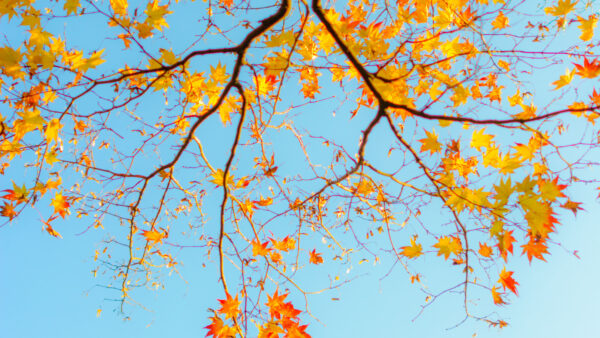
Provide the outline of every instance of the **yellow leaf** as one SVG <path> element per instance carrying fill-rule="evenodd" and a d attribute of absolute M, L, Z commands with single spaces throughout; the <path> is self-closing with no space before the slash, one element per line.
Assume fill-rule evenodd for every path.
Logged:
<path fill-rule="evenodd" d="M 128 5 L 127 0 L 110 0 L 110 4 L 114 13 L 121 16 L 126 16 L 127 14 L 127 9 Z"/>
<path fill-rule="evenodd" d="M 522 161 L 517 157 L 511 157 L 508 153 L 501 159 L 500 164 L 500 173 L 503 174 L 509 174 L 513 173 L 515 169 L 517 169 L 522 166 L 521 165 Z"/>
<path fill-rule="evenodd" d="M 57 193 L 53 199 L 52 198 L 51 204 L 54 208 L 54 213 L 58 213 L 63 219 L 69 212 L 68 208 L 69 208 L 70 204 L 67 199 L 61 194 L 63 193 Z"/>
<path fill-rule="evenodd" d="M 152 32 L 153 28 L 150 24 L 144 23 L 140 23 L 138 22 L 135 26 L 135 28 L 138 32 L 138 37 L 141 39 L 145 39 L 153 36 Z"/>
<path fill-rule="evenodd" d="M 554 90 L 560 89 L 561 88 L 569 84 L 572 80 L 575 73 L 575 69 L 574 69 L 570 71 L 568 69 L 565 71 L 565 75 L 561 75 L 559 79 L 557 81 L 551 82 L 553 83 L 551 84 L 555 86 Z"/>
<path fill-rule="evenodd" d="M 57 159 L 57 154 L 53 151 L 47 152 L 44 158 L 47 163 L 51 165 L 52 165 L 60 160 Z"/>
<path fill-rule="evenodd" d="M 93 52 L 93 54 L 89 57 L 91 58 L 83 59 L 83 63 L 78 67 L 78 69 L 84 72 L 85 72 L 90 69 L 96 68 L 99 65 L 105 62 L 106 61 L 101 59 L 102 52 L 103 54 L 104 49 L 99 51 Z"/>
<path fill-rule="evenodd" d="M 412 245 L 408 246 L 401 247 L 402 251 L 401 254 L 409 258 L 416 258 L 423 254 L 422 251 L 422 246 L 421 244 L 417 244 L 416 241 L 417 236 L 416 235 L 411 238 L 411 244 Z"/>
<path fill-rule="evenodd" d="M 211 64 L 210 67 L 211 73 L 210 78 L 219 84 L 223 84 L 227 82 L 229 76 L 226 71 L 226 65 L 221 65 L 220 60 L 215 68 Z"/>
<path fill-rule="evenodd" d="M 492 23 L 493 29 L 502 29 L 508 26 L 509 26 L 509 20 L 504 14 L 501 10 L 498 15 Z"/>
<path fill-rule="evenodd" d="M 179 61 L 180 58 L 176 57 L 176 56 L 171 49 L 168 50 L 161 48 L 158 50 L 161 52 L 161 56 L 160 60 L 166 64 L 171 65 Z"/>
<path fill-rule="evenodd" d="M 211 176 L 212 176 L 213 179 L 211 180 L 215 185 L 219 186 L 223 186 L 223 177 L 224 173 L 222 169 L 217 169 L 217 171 L 213 172 Z M 228 175 L 226 180 L 228 186 L 232 184 L 233 184 L 233 178 L 229 175 Z"/>
<path fill-rule="evenodd" d="M 573 11 L 575 4 L 576 6 L 577 0 L 576 0 L 572 3 L 571 0 L 559 0 L 557 5 L 550 7 L 545 8 L 545 13 L 551 15 L 558 16 L 562 16 L 566 15 L 572 11 Z"/>
<path fill-rule="evenodd" d="M 422 143 L 421 150 L 421 152 L 430 151 L 431 154 L 436 153 L 441 151 L 442 145 L 442 144 L 438 142 L 438 138 L 436 133 L 434 129 L 432 129 L 431 133 L 426 130 L 425 131 L 427 137 L 418 141 Z"/>
<path fill-rule="evenodd" d="M 38 27 L 30 30 L 29 31 L 30 34 L 29 43 L 34 46 L 42 47 L 49 44 L 50 42 L 50 37 L 53 35 Z"/>
<path fill-rule="evenodd" d="M 162 233 L 155 231 L 157 230 L 152 229 L 152 230 L 143 231 L 142 234 L 146 239 L 148 241 L 153 243 L 154 244 L 158 243 L 162 243 L 162 239 L 168 237 L 166 233 Z"/>
<path fill-rule="evenodd" d="M 494 136 L 492 135 L 485 134 L 485 128 L 482 129 L 478 130 L 474 130 L 472 136 L 470 146 L 473 148 L 475 148 L 479 151 L 481 151 L 481 147 L 484 147 L 489 150 L 491 142 Z"/>
<path fill-rule="evenodd" d="M 169 14 L 173 12 L 168 11 L 168 5 L 159 6 L 157 0 L 150 2 L 147 4 L 145 12 L 147 16 L 145 23 L 151 27 L 160 31 L 162 31 L 162 27 L 169 27 L 164 17 Z"/>
<path fill-rule="evenodd" d="M 523 102 L 523 95 L 522 97 L 521 92 L 518 88 L 517 91 L 514 96 L 508 96 L 507 98 L 509 103 L 511 107 L 513 107 Z"/>
<path fill-rule="evenodd" d="M 506 72 L 509 72 L 510 70 L 510 64 L 503 60 L 499 60 L 497 63 L 499 67 L 503 68 Z"/>
<path fill-rule="evenodd" d="M 72 14 L 76 14 L 78 6 L 79 7 L 81 7 L 79 0 L 66 0 L 65 4 L 63 5 L 63 9 L 65 9 L 68 15 Z"/>
<path fill-rule="evenodd" d="M 366 180 L 362 180 L 359 182 L 354 184 L 356 188 L 355 189 L 355 193 L 360 195 L 367 196 L 374 192 L 374 190 L 370 182 Z"/>
<path fill-rule="evenodd" d="M 598 21 L 598 17 L 595 15 L 590 15 L 587 20 L 583 18 L 579 16 L 578 15 L 578 20 L 581 24 L 577 27 L 581 29 L 582 33 L 580 36 L 581 41 L 588 41 L 592 39 L 594 34 L 594 29 L 596 26 Z"/>
<path fill-rule="evenodd" d="M 47 143 L 50 144 L 51 142 L 56 140 L 58 136 L 58 133 L 63 126 L 58 119 L 55 118 L 50 121 L 46 127 L 45 136 Z"/>
<path fill-rule="evenodd" d="M 449 258 L 450 254 L 454 254 L 458 256 L 462 250 L 462 246 L 460 240 L 456 237 L 450 237 L 446 236 L 439 239 L 438 243 L 432 246 L 438 249 L 438 256 L 444 255 L 445 259 Z"/>
<path fill-rule="evenodd" d="M 0 66 L 3 74 L 11 77 L 14 79 L 22 79 L 26 73 L 22 71 L 22 66 L 21 68 L 20 62 L 23 56 L 19 50 L 19 49 L 15 50 L 7 46 L 0 48 Z"/>
<path fill-rule="evenodd" d="M 293 31 L 283 31 L 282 33 L 276 34 L 271 35 L 269 41 L 266 41 L 265 44 L 268 47 L 272 48 L 282 46 L 285 44 L 289 47 L 293 45 L 295 38 Z"/>

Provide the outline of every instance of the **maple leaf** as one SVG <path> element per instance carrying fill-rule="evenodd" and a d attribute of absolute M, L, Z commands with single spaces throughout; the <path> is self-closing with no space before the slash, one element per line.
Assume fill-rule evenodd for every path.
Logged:
<path fill-rule="evenodd" d="M 548 254 L 547 247 L 545 240 L 534 237 L 530 239 L 528 243 L 521 246 L 523 250 L 522 254 L 527 254 L 528 261 L 531 263 L 533 257 L 534 257 L 543 261 L 546 261 L 542 254 Z"/>
<path fill-rule="evenodd" d="M 515 242 L 515 238 L 512 235 L 514 230 L 510 230 L 512 231 L 504 231 L 500 234 L 497 235 L 498 242 L 497 245 L 498 248 L 501 256 L 505 261 L 506 263 L 507 259 L 507 255 L 510 251 L 511 255 L 513 252 L 513 243 Z"/>
<path fill-rule="evenodd" d="M 71 14 L 76 14 L 77 10 L 77 8 L 81 7 L 79 0 L 66 0 L 65 4 L 63 5 L 63 9 L 65 9 L 68 15 Z"/>
<path fill-rule="evenodd" d="M 168 237 L 168 235 L 166 232 L 162 233 L 157 231 L 153 229 L 149 230 L 144 230 L 141 235 L 145 237 L 148 242 L 152 242 L 154 244 L 158 243 L 162 243 L 162 239 Z"/>
<path fill-rule="evenodd" d="M 13 181 L 13 189 L 9 189 L 2 191 L 6 193 L 7 194 L 1 197 L 3 198 L 10 201 L 14 201 L 18 204 L 27 202 L 27 198 L 29 193 L 24 183 L 22 187 L 17 186 Z"/>
<path fill-rule="evenodd" d="M 252 242 L 252 252 L 253 256 L 266 256 L 269 252 L 271 249 L 267 247 L 269 243 L 268 241 L 261 243 L 257 240 L 256 240 Z"/>
<path fill-rule="evenodd" d="M 286 252 L 295 249 L 295 246 L 296 242 L 294 238 L 289 237 L 289 235 L 280 241 L 270 238 L 274 248 L 277 250 L 284 251 Z"/>
<path fill-rule="evenodd" d="M 263 325 L 259 327 L 259 333 L 258 338 L 278 338 L 280 334 L 282 334 L 286 332 L 275 322 L 268 322 L 263 324 Z"/>
<path fill-rule="evenodd" d="M 168 10 L 168 5 L 160 6 L 158 0 L 153 0 L 152 2 L 148 2 L 145 12 L 147 16 L 146 23 L 153 28 L 157 29 L 161 32 L 163 27 L 169 27 L 164 17 L 172 12 Z"/>
<path fill-rule="evenodd" d="M 566 69 L 568 70 L 565 71 L 565 75 L 561 75 L 558 80 L 555 81 L 551 84 L 555 86 L 554 90 L 557 90 L 571 83 L 572 79 L 575 74 L 576 70 L 575 69 L 571 70 Z"/>
<path fill-rule="evenodd" d="M 485 134 L 485 128 L 483 128 L 478 130 L 474 130 L 472 136 L 470 145 L 472 148 L 476 148 L 479 151 L 481 151 L 481 147 L 484 147 L 489 150 L 491 142 L 494 136 L 493 135 Z"/>
<path fill-rule="evenodd" d="M 7 217 L 12 221 L 13 218 L 17 216 L 17 212 L 16 212 L 13 204 L 4 202 L 4 204 L 0 209 L 0 215 Z"/>
<path fill-rule="evenodd" d="M 422 251 L 422 245 L 416 243 L 416 236 L 411 237 L 411 244 L 412 245 L 408 246 L 401 247 L 402 250 L 401 254 L 409 258 L 416 258 L 423 254 Z"/>
<path fill-rule="evenodd" d="M 568 185 L 561 185 L 557 184 L 558 177 L 555 177 L 553 181 L 545 180 L 541 180 L 539 186 L 540 192 L 540 196 L 546 200 L 551 202 L 555 201 L 558 197 L 566 197 L 562 192 Z"/>
<path fill-rule="evenodd" d="M 15 79 L 22 79 L 26 74 L 22 69 L 20 62 L 23 58 L 23 54 L 21 54 L 20 49 L 13 49 L 7 46 L 3 46 L 5 47 L 0 48 L 0 65 L 2 73 Z"/>
<path fill-rule="evenodd" d="M 237 333 L 235 328 L 225 325 L 222 319 L 215 315 L 215 316 L 211 317 L 211 322 L 208 326 L 204 327 L 209 330 L 205 337 L 211 336 L 217 338 L 228 338 L 235 337 Z"/>
<path fill-rule="evenodd" d="M 497 290 L 496 286 L 494 286 L 491 291 L 493 299 L 494 304 L 499 305 L 501 305 L 506 304 L 504 300 L 502 298 L 500 294 Z"/>
<path fill-rule="evenodd" d="M 116 15 L 125 16 L 127 15 L 127 10 L 128 4 L 127 0 L 110 0 L 110 4 L 113 11 Z"/>
<path fill-rule="evenodd" d="M 480 255 L 487 258 L 491 257 L 492 253 L 493 253 L 492 248 L 485 243 L 481 244 L 480 242 L 479 245 L 480 247 L 478 251 Z"/>
<path fill-rule="evenodd" d="M 227 292 L 226 296 L 226 300 L 218 300 L 221 305 L 221 308 L 217 311 L 220 313 L 225 314 L 226 318 L 224 319 L 228 319 L 231 318 L 233 319 L 238 318 L 237 317 L 240 312 L 240 308 L 239 310 L 240 300 L 239 302 L 238 297 L 237 293 L 235 298 L 232 298 Z"/>
<path fill-rule="evenodd" d="M 581 29 L 582 33 L 580 36 L 581 41 L 588 41 L 592 39 L 594 34 L 594 30 L 597 25 L 598 21 L 598 17 L 595 15 L 590 15 L 587 19 L 581 18 L 583 17 L 578 16 L 578 20 L 581 24 L 577 27 Z"/>
<path fill-rule="evenodd" d="M 309 262 L 316 265 L 321 264 L 323 263 L 323 259 L 321 255 L 321 253 L 316 253 L 316 249 L 313 249 L 309 254 Z"/>
<path fill-rule="evenodd" d="M 62 237 L 56 230 L 54 230 L 50 223 L 50 222 L 54 220 L 59 216 L 53 216 L 55 217 L 50 217 L 48 220 L 44 221 L 42 219 L 42 222 L 45 226 L 45 228 L 44 228 L 51 236 L 59 238 L 63 238 Z"/>
<path fill-rule="evenodd" d="M 442 237 L 437 241 L 439 242 L 432 246 L 438 249 L 437 257 L 438 256 L 444 255 L 445 259 L 449 258 L 450 254 L 454 254 L 458 256 L 462 250 L 462 246 L 460 241 L 457 237 L 451 236 L 453 237 L 445 236 L 447 237 Z"/>
<path fill-rule="evenodd" d="M 509 103 L 511 107 L 513 106 L 520 105 L 523 101 L 523 95 L 521 94 L 519 89 L 518 88 L 516 92 L 513 96 L 507 97 Z"/>
<path fill-rule="evenodd" d="M 425 135 L 426 133 L 427 137 L 418 141 L 422 143 L 421 150 L 421 152 L 430 151 L 431 154 L 433 154 L 441 151 L 442 147 L 442 144 L 438 142 L 438 137 L 435 131 L 435 129 L 432 129 L 431 133 L 426 130 L 425 131 Z"/>
<path fill-rule="evenodd" d="M 576 215 L 578 210 L 585 210 L 581 207 L 579 206 L 583 203 L 578 202 L 574 202 L 570 200 L 567 201 L 567 202 L 560 206 L 563 208 L 570 210 Z"/>
<path fill-rule="evenodd" d="M 360 182 L 354 184 L 355 186 L 355 193 L 360 195 L 367 196 L 374 192 L 375 191 L 373 187 L 369 181 L 360 179 Z"/>
<path fill-rule="evenodd" d="M 494 186 L 495 192 L 496 190 L 496 194 L 494 197 L 498 202 L 499 205 L 505 205 L 514 191 L 510 177 L 505 181 L 501 179 L 499 184 Z"/>
<path fill-rule="evenodd" d="M 550 7 L 545 8 L 545 13 L 551 15 L 558 16 L 562 16 L 566 15 L 571 12 L 574 8 L 577 2 L 577 0 L 573 2 L 570 1 L 572 0 L 559 0 L 557 5 Z"/>
<path fill-rule="evenodd" d="M 520 284 L 514 280 L 512 276 L 514 272 L 510 271 L 506 271 L 506 270 L 505 266 L 502 271 L 499 276 L 500 276 L 498 282 L 500 282 L 504 289 L 508 288 L 511 291 L 516 295 L 518 295 L 518 293 L 515 286 Z"/>
<path fill-rule="evenodd" d="M 278 264 L 282 264 L 283 262 L 282 263 L 283 256 L 277 251 L 271 251 L 270 254 L 270 258 L 273 263 Z"/>
<path fill-rule="evenodd" d="M 500 29 L 498 30 L 505 28 L 509 26 L 509 20 L 504 14 L 501 10 L 498 15 L 492 23 L 493 29 Z"/>
<path fill-rule="evenodd" d="M 600 60 L 596 59 L 590 62 L 587 57 L 584 58 L 584 62 L 582 65 L 576 64 L 573 65 L 576 67 L 575 74 L 580 76 L 584 78 L 594 78 L 600 75 Z"/>
<path fill-rule="evenodd" d="M 62 193 L 57 193 L 53 199 L 52 198 L 51 204 L 54 208 L 54 213 L 57 213 L 63 218 L 70 212 L 68 208 L 70 207 L 70 204 L 67 198 L 62 195 Z"/>
<path fill-rule="evenodd" d="M 224 172 L 222 169 L 218 169 L 211 174 L 212 179 L 211 182 L 218 186 L 223 186 L 224 180 Z M 234 183 L 233 179 L 234 179 L 232 175 L 227 175 L 226 181 L 228 186 L 232 185 Z"/>
<path fill-rule="evenodd" d="M 265 207 L 270 205 L 273 204 L 273 199 L 269 197 L 270 198 L 266 198 L 266 199 L 261 197 L 261 199 L 257 201 L 253 201 L 254 204 L 258 206 Z"/>
<path fill-rule="evenodd" d="M 284 301 L 288 294 L 283 294 L 279 295 L 277 290 L 276 289 L 272 296 L 267 295 L 268 300 L 266 304 L 269 309 L 269 313 L 270 311 L 271 318 L 277 318 L 277 319 L 281 318 L 281 314 L 280 311 L 284 305 Z"/>

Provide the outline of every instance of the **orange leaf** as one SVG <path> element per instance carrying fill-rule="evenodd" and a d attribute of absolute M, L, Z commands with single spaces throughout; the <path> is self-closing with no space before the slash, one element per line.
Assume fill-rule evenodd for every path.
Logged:
<path fill-rule="evenodd" d="M 310 253 L 310 257 L 309 259 L 310 263 L 317 265 L 323 263 L 323 258 L 321 257 L 321 253 L 316 253 L 316 249 L 313 249 Z"/>
<path fill-rule="evenodd" d="M 567 202 L 560 206 L 563 208 L 570 210 L 576 215 L 578 210 L 585 210 L 581 207 L 579 206 L 583 203 L 578 202 L 574 202 L 570 200 L 567 201 Z"/>
<path fill-rule="evenodd" d="M 63 238 L 62 237 L 56 230 L 54 230 L 50 224 L 51 221 L 55 220 L 58 216 L 55 216 L 50 218 L 46 221 L 41 220 L 45 225 L 45 229 L 51 236 L 59 238 Z"/>
<path fill-rule="evenodd" d="M 495 285 L 491 290 L 494 303 L 494 304 L 499 305 L 506 304 L 504 300 L 502 298 L 499 292 L 497 292 L 496 287 Z"/>
<path fill-rule="evenodd" d="M 508 288 L 511 291 L 516 295 L 518 295 L 518 293 L 515 286 L 520 284 L 514 280 L 512 276 L 514 272 L 510 271 L 506 271 L 506 270 L 505 266 L 500 274 L 500 279 L 497 281 L 501 283 L 504 289 Z"/>
<path fill-rule="evenodd" d="M 68 198 L 66 198 L 61 194 L 63 193 L 57 193 L 53 199 L 52 198 L 51 204 L 54 208 L 54 213 L 58 213 L 63 219 L 69 212 L 68 208 L 70 207 L 70 203 L 68 202 Z"/>
<path fill-rule="evenodd" d="M 8 203 L 4 202 L 4 204 L 0 209 L 0 215 L 7 217 L 11 220 L 16 216 L 17 216 L 17 212 L 15 210 L 13 205 Z"/>
<path fill-rule="evenodd" d="M 271 205 L 273 203 L 273 199 L 272 198 L 268 198 L 264 199 L 261 196 L 261 199 L 257 201 L 253 201 L 254 204 L 259 206 L 264 207 Z"/>
<path fill-rule="evenodd" d="M 543 254 L 548 254 L 547 247 L 544 239 L 531 238 L 527 244 L 521 246 L 523 250 L 522 254 L 527 254 L 528 259 L 531 264 L 532 257 L 545 261 Z"/>
<path fill-rule="evenodd" d="M 211 324 L 210 324 L 204 328 L 209 330 L 206 336 L 212 336 L 216 338 L 224 338 L 235 337 L 237 333 L 235 329 L 231 327 L 224 324 L 222 319 L 215 315 L 214 317 L 211 317 Z"/>
<path fill-rule="evenodd" d="M 586 57 L 583 64 L 584 65 L 574 64 L 576 68 L 575 73 L 575 74 L 580 76 L 583 78 L 594 78 L 600 75 L 600 63 L 597 58 L 595 61 L 594 59 L 591 63 Z"/>
<path fill-rule="evenodd" d="M 279 319 L 283 317 L 291 318 L 295 317 L 302 312 L 294 308 L 291 302 L 283 303 L 288 294 L 279 295 L 277 289 L 272 296 L 267 295 L 268 301 L 265 305 L 269 308 L 271 318 L 275 318 Z"/>
<path fill-rule="evenodd" d="M 276 250 L 285 251 L 285 252 L 295 249 L 296 240 L 288 236 L 285 237 L 285 238 L 280 241 L 270 238 L 271 241 L 273 245 Z"/>
<path fill-rule="evenodd" d="M 492 254 L 493 253 L 492 248 L 487 245 L 486 243 L 482 244 L 480 242 L 479 247 L 480 245 L 479 251 L 478 251 L 481 256 L 489 258 Z"/>
<path fill-rule="evenodd" d="M 159 242 L 162 243 L 162 239 L 166 237 L 167 237 L 166 233 L 160 233 L 153 229 L 151 230 L 146 230 L 142 232 L 142 234 L 146 239 L 147 241 L 151 242 L 155 243 L 154 244 Z"/>
<path fill-rule="evenodd" d="M 515 238 L 512 236 L 513 230 L 509 231 L 506 231 L 501 234 L 497 236 L 498 242 L 497 246 L 499 250 L 500 254 L 506 262 L 507 260 L 507 254 L 508 252 L 513 253 L 513 242 L 515 242 Z"/>
<path fill-rule="evenodd" d="M 252 252 L 253 256 L 266 256 L 271 249 L 267 247 L 269 243 L 268 241 L 263 242 L 262 244 L 258 241 L 257 240 L 252 242 L 252 248 L 253 246 Z"/>
<path fill-rule="evenodd" d="M 217 311 L 220 313 L 225 314 L 226 318 L 225 319 L 233 318 L 237 318 L 238 315 L 240 311 L 239 309 L 240 301 L 239 302 L 238 297 L 237 293 L 235 298 L 230 297 L 232 295 L 226 294 L 226 299 L 224 300 L 218 300 L 221 305 L 221 308 Z"/>

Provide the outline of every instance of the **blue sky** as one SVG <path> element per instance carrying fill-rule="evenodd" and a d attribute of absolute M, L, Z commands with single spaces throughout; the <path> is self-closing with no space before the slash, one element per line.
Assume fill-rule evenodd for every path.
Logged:
<path fill-rule="evenodd" d="M 579 185 L 570 193 L 580 201 L 587 202 L 576 218 L 566 212 L 560 214 L 561 224 L 554 239 L 563 245 L 552 247 L 546 263 L 535 261 L 530 265 L 517 249 L 510 265 L 519 283 L 519 297 L 507 297 L 510 305 L 501 307 L 477 306 L 490 302 L 488 294 L 473 298 L 474 305 L 485 314 L 496 312 L 511 325 L 504 329 L 489 328 L 483 323 L 471 319 L 455 327 L 463 318 L 462 295 L 448 295 L 438 299 L 415 319 L 425 298 L 418 286 L 410 283 L 408 275 L 385 259 L 375 266 L 372 261 L 358 265 L 363 253 L 353 257 L 353 262 L 345 265 L 323 264 L 298 278 L 306 283 L 338 275 L 353 281 L 337 289 L 309 297 L 309 308 L 318 321 L 303 315 L 310 324 L 307 332 L 316 337 L 469 337 L 474 334 L 478 337 L 585 337 L 594 332 L 600 292 L 595 284 L 599 277 L 600 256 L 597 197 L 592 187 Z M 30 210 L 0 230 L 0 291 L 0 335 L 13 338 L 46 337 L 196 337 L 205 335 L 210 313 L 207 308 L 217 306 L 215 299 L 224 297 L 216 276 L 216 256 L 207 260 L 202 251 L 191 248 L 171 251 L 181 263 L 176 273 L 164 274 L 165 288 L 157 291 L 137 290 L 135 298 L 141 306 L 129 306 L 125 315 L 119 313 L 118 303 L 113 300 L 119 294 L 105 287 L 110 279 L 108 274 L 93 278 L 92 272 L 97 266 L 93 260 L 94 250 L 103 248 L 102 242 L 114 231 L 115 223 L 106 222 L 107 232 L 92 230 L 80 234 L 89 224 L 89 220 L 72 217 L 58 224 L 63 239 L 53 238 L 43 231 L 38 210 Z M 368 112 L 349 121 L 344 104 L 334 107 L 326 100 L 316 108 L 300 109 L 296 121 L 300 128 L 309 128 L 317 135 L 327 135 L 352 150 L 360 132 L 369 120 Z M 90 39 L 90 33 L 58 20 L 48 23 L 47 29 L 64 31 L 73 45 L 95 50 L 106 48 L 105 56 L 133 62 L 135 55 L 122 52 L 118 41 Z M 232 126 L 224 132 L 216 115 L 199 129 L 208 157 L 222 169 L 232 136 Z M 197 10 L 192 4 L 182 3 L 175 17 L 170 18 L 170 40 L 151 45 L 152 49 L 169 48 L 179 51 L 189 43 L 182 38 L 189 30 L 202 27 L 192 26 Z M 452 285 L 462 275 L 443 264 L 440 257 L 430 254 L 418 261 L 433 288 Z M 377 146 L 390 136 L 383 132 L 374 134 L 368 149 L 373 159 L 384 159 L 388 149 Z M 24 170 L 15 165 L 3 176 L 2 189 L 10 187 L 4 178 L 24 183 L 32 174 L 32 168 Z M 539 74 L 530 85 L 538 93 L 548 92 L 548 83 L 555 80 L 556 72 L 547 71 Z M 296 146 L 292 134 L 273 134 L 274 146 L 282 154 Z M 304 162 L 303 158 L 281 155 L 279 175 L 289 174 Z M 140 114 L 151 114 L 164 105 L 159 95 L 138 107 Z M 219 60 L 231 68 L 232 57 L 208 58 L 197 60 L 196 69 L 205 69 Z M 104 20 L 91 17 L 86 23 L 99 35 L 109 32 Z M 435 204 L 423 210 L 425 222 L 444 216 Z M 241 153 L 237 166 L 242 167 L 252 162 L 252 156 Z M 80 102 L 78 109 L 84 112 L 98 103 L 92 100 Z M 151 168 L 156 158 L 149 154 L 139 168 Z M 214 37 L 205 44 L 211 47 L 221 47 L 225 42 Z M 281 96 L 297 99 L 297 88 L 290 88 Z M 597 167 L 583 172 L 582 177 L 598 177 Z M 303 308 L 305 299 L 291 295 L 298 308 Z M 1 28 L 13 29 L 4 16 L 0 21 Z M 318 238 L 309 244 L 327 252 Z M 338 89 L 330 87 L 321 92 L 341 95 Z M 369 222 L 356 222 L 355 228 L 372 227 Z M 213 200 L 205 205 L 214 212 L 217 204 Z M 127 119 L 123 113 L 121 127 L 128 128 Z M 436 128 L 439 132 L 450 134 L 455 130 Z M 214 215 L 208 226 L 216 226 Z M 590 84 L 581 82 L 583 92 Z M 562 74 L 564 65 L 555 68 Z M 66 182 L 77 177 L 62 177 Z M 328 151 L 324 150 L 319 156 L 328 156 Z M 571 253 L 578 250 L 579 260 Z"/>

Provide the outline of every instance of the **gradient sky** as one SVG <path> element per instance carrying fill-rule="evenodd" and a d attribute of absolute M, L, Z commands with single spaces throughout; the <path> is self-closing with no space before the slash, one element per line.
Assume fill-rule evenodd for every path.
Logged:
<path fill-rule="evenodd" d="M 354 264 L 351 273 L 356 279 L 338 289 L 308 298 L 311 312 L 321 323 L 312 320 L 307 331 L 315 337 L 472 337 L 544 337 L 548 338 L 591 337 L 596 331 L 600 292 L 596 282 L 600 279 L 600 211 L 596 194 L 591 187 L 579 186 L 571 195 L 586 203 L 576 218 L 566 212 L 560 214 L 561 224 L 554 239 L 562 244 L 553 246 L 546 262 L 533 261 L 530 265 L 525 258 L 513 259 L 511 267 L 519 284 L 519 297 L 509 296 L 510 305 L 491 308 L 511 325 L 501 330 L 471 319 L 457 326 L 463 318 L 462 295 L 448 295 L 437 300 L 415 319 L 425 298 L 416 285 L 411 285 L 406 274 L 397 268 L 384 278 L 390 269 L 390 261 L 374 266 L 370 263 Z M 91 272 L 94 268 L 93 253 L 104 237 L 101 233 L 92 231 L 79 235 L 86 225 L 73 217 L 61 224 L 62 239 L 53 238 L 43 231 L 37 211 L 31 211 L 0 229 L 0 328 L 0 337 L 14 338 L 129 337 L 196 337 L 205 335 L 210 313 L 206 308 L 215 306 L 215 299 L 223 296 L 212 267 L 202 268 L 204 258 L 192 249 L 181 250 L 177 256 L 183 264 L 179 269 L 181 276 L 174 274 L 165 276 L 167 289 L 154 292 L 141 291 L 136 298 L 146 307 L 131 307 L 127 318 L 119 313 L 117 303 L 110 299 L 116 294 L 96 284 Z M 69 31 L 74 43 L 97 49 L 109 47 L 112 42 L 89 40 L 89 32 Z M 193 17 L 192 11 L 183 12 L 171 25 L 175 36 L 186 30 L 185 22 Z M 32 169 L 24 170 L 12 168 L 10 174 L 3 177 L 19 182 L 33 173 Z M 439 258 L 430 255 L 422 258 L 434 275 L 441 266 Z M 553 79 L 540 77 L 538 93 L 546 88 Z M 104 22 L 91 22 L 89 26 L 98 32 L 106 27 Z M 596 167 L 585 174 L 596 178 L 600 173 Z M 329 273 L 332 267 L 325 264 L 318 271 Z M 4 17 L 0 22 L 0 29 L 9 28 Z M 432 208 L 430 217 L 435 217 L 438 210 Z M 207 138 L 224 136 L 207 134 Z M 571 253 L 578 250 L 579 259 Z"/>

